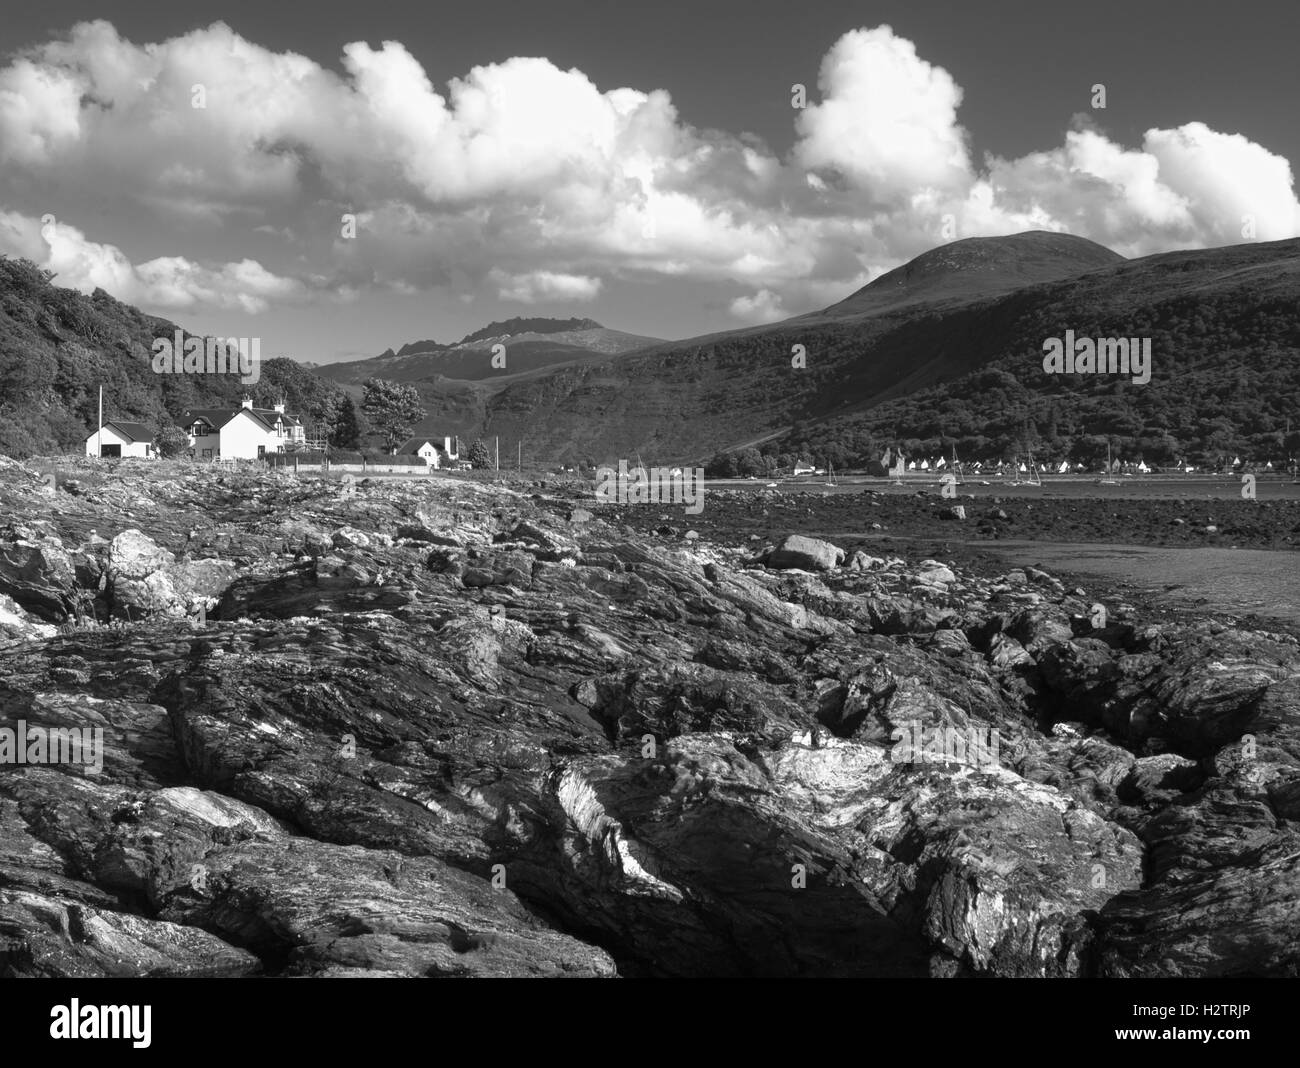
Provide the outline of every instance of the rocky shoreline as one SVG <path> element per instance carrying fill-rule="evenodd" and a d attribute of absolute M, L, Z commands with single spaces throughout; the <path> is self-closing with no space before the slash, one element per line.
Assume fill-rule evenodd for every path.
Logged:
<path fill-rule="evenodd" d="M 796 538 L 795 503 L 739 523 L 711 498 L 694 538 L 655 508 L 599 509 L 563 489 L 490 487 L 464 481 L 359 482 L 354 497 L 323 480 L 164 465 L 76 466 L 51 495 L 32 470 L 0 459 L 0 728 L 102 729 L 104 766 L 97 775 L 76 764 L 0 764 L 0 976 L 345 975 L 1296 976 L 1300 960 L 1300 643 L 1289 633 L 1160 618 L 1028 567 L 999 572 L 921 557 L 904 544 L 857 547 Z M 949 741 L 997 737 L 996 760 L 962 760 Z M 934 750 L 899 750 L 899 737 L 942 740 Z M 933 525 L 940 503 L 919 501 Z"/>

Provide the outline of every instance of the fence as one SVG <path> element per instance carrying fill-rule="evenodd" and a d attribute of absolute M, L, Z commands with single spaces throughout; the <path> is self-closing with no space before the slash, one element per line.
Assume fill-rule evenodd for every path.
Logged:
<path fill-rule="evenodd" d="M 325 457 L 318 453 L 276 454 L 263 456 L 263 462 L 271 469 L 299 473 L 343 473 L 374 474 L 386 473 L 419 474 L 435 470 L 420 456 L 348 453 Z"/>

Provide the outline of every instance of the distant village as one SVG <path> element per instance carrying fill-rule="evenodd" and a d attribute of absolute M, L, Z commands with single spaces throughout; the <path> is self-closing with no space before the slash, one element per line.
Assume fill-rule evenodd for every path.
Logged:
<path fill-rule="evenodd" d="M 1216 465 L 1193 465 L 1182 458 L 1167 466 L 1150 465 L 1142 458 L 1113 457 L 1090 464 L 1055 458 L 1039 459 L 1031 455 L 963 461 L 941 455 L 907 456 L 900 447 L 889 447 L 874 462 L 840 470 L 799 459 L 784 469 L 751 450 L 748 464 L 735 453 L 721 454 L 710 463 L 711 477 L 772 478 L 834 478 L 837 474 L 900 478 L 954 474 L 960 478 L 1021 478 L 1030 481 L 1046 476 L 1131 476 L 1157 474 L 1297 473 L 1294 458 L 1279 461 L 1226 456 Z M 324 436 L 310 433 L 299 416 L 287 411 L 284 402 L 262 409 L 246 397 L 239 406 L 185 410 L 174 429 L 186 442 L 168 453 L 207 462 L 274 461 L 294 457 L 309 464 L 319 464 L 331 448 Z M 158 430 L 142 423 L 110 418 L 86 437 L 85 455 L 106 458 L 156 458 L 161 455 Z M 471 467 L 456 436 L 414 436 L 385 451 L 392 466 L 461 470 Z M 578 467 L 559 467 L 561 473 L 578 472 Z M 754 473 L 755 461 L 762 461 L 762 474 Z"/>
<path fill-rule="evenodd" d="M 308 456 L 327 452 L 326 438 L 309 433 L 300 417 L 287 411 L 284 402 L 269 408 L 258 408 L 246 397 L 238 407 L 193 409 L 184 411 L 176 427 L 188 440 L 188 448 L 179 454 L 200 461 L 220 462 L 262 460 L 278 456 Z M 109 419 L 86 437 L 85 456 L 108 458 L 157 458 L 160 454 L 157 429 L 135 421 Z M 454 437 L 410 437 L 390 452 L 394 458 L 404 458 L 410 467 L 419 462 L 430 468 L 463 469 L 470 465 L 462 458 L 459 439 Z"/>
<path fill-rule="evenodd" d="M 713 477 L 766 478 L 803 478 L 860 475 L 897 478 L 953 474 L 961 478 L 1022 478 L 1029 482 L 1042 477 L 1112 476 L 1271 473 L 1297 474 L 1296 458 L 1272 460 L 1226 455 L 1218 463 L 1197 465 L 1181 458 L 1170 464 L 1148 464 L 1145 459 L 1114 456 L 1087 463 L 1061 458 L 1036 459 L 1032 454 L 962 461 L 941 455 L 908 456 L 898 447 L 886 448 L 876 461 L 840 468 L 801 459 L 784 467 L 773 463 L 773 458 L 750 452 L 749 462 L 726 455 L 715 457 L 710 466 Z M 762 471 L 756 470 L 756 461 L 764 463 Z"/>

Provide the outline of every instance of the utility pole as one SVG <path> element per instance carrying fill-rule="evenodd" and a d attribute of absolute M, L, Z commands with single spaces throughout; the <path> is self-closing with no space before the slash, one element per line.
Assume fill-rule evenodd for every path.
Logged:
<path fill-rule="evenodd" d="M 499 474 L 499 435 L 494 438 L 494 451 L 495 455 L 494 466 L 495 472 Z"/>
<path fill-rule="evenodd" d="M 101 384 L 99 388 L 99 411 L 96 438 L 96 458 L 102 457 L 102 443 L 101 443 L 103 419 L 103 388 Z"/>
<path fill-rule="evenodd" d="M 517 472 L 521 474 L 522 468 L 522 440 L 518 444 L 518 455 Z"/>

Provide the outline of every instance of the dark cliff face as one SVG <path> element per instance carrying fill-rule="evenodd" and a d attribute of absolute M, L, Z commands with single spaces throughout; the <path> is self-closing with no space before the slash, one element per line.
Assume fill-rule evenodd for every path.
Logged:
<path fill-rule="evenodd" d="M 764 556 L 717 539 L 668 540 L 636 534 L 583 490 L 363 481 L 349 497 L 334 482 L 170 467 L 67 465 L 51 497 L 31 472 L 0 460 L 7 523 L 0 531 L 0 727 L 103 729 L 103 769 L 91 776 L 75 763 L 4 765 L 0 781 L 0 975 L 594 975 L 1287 975 L 1300 965 L 1296 819 L 1300 811 L 1300 651 L 1294 638 L 1203 623 L 1152 623 L 1123 608 L 1100 626 L 1089 597 L 1032 568 L 993 576 L 793 539 Z"/>

